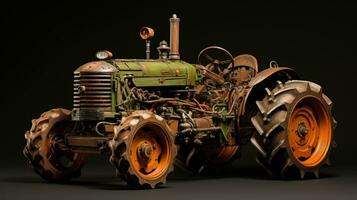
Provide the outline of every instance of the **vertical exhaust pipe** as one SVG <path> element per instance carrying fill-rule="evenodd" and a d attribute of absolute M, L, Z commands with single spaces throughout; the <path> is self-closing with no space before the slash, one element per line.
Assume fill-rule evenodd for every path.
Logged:
<path fill-rule="evenodd" d="M 170 50 L 169 59 L 175 60 L 179 60 L 180 59 L 179 48 L 179 28 L 180 18 L 178 18 L 176 14 L 173 14 L 172 18 L 170 18 Z"/>

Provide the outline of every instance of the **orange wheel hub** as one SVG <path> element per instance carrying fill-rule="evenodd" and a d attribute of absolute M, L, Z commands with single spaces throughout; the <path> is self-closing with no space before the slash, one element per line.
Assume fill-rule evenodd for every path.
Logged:
<path fill-rule="evenodd" d="M 332 128 L 331 127 L 331 119 L 328 113 L 322 103 L 317 98 L 313 97 L 305 97 L 300 100 L 296 105 L 293 110 L 289 120 L 288 127 L 288 140 L 292 152 L 294 157 L 303 165 L 307 167 L 312 167 L 318 165 L 325 158 L 329 148 L 331 141 Z"/>
<path fill-rule="evenodd" d="M 169 138 L 165 135 L 163 130 L 154 126 L 149 126 L 140 128 L 133 138 L 132 143 L 130 149 L 130 156 L 131 162 L 136 173 L 143 177 L 147 179 L 154 179 L 158 177 L 167 170 L 170 165 L 171 159 L 171 149 L 170 142 Z"/>

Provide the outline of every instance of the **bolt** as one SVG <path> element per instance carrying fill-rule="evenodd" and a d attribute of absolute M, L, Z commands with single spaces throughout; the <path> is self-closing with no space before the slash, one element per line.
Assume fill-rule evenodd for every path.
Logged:
<path fill-rule="evenodd" d="M 308 130 L 304 122 L 300 122 L 298 125 L 298 127 L 296 131 L 296 132 L 300 138 L 304 138 L 308 133 Z"/>
<path fill-rule="evenodd" d="M 150 144 L 144 143 L 142 144 L 141 144 L 139 148 L 140 156 L 141 156 L 147 159 L 150 158 L 153 151 L 153 147 Z"/>

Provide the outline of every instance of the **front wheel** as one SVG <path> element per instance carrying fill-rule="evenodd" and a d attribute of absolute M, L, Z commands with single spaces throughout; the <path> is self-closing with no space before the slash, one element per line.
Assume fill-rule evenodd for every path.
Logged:
<path fill-rule="evenodd" d="M 32 126 L 30 130 L 25 133 L 25 138 L 27 143 L 23 151 L 24 154 L 36 173 L 38 174 L 44 179 L 48 181 L 67 181 L 72 178 L 81 176 L 81 168 L 85 160 L 85 154 L 63 151 L 58 148 L 59 143 L 63 143 L 64 136 L 68 127 L 68 123 L 71 111 L 64 109 L 57 108 L 46 112 L 41 115 L 40 118 L 32 120 Z"/>
<path fill-rule="evenodd" d="M 154 188 L 161 184 L 165 183 L 169 173 L 173 171 L 173 162 L 177 152 L 174 142 L 174 136 L 163 118 L 149 111 L 134 111 L 129 117 L 125 118 L 121 124 L 114 129 L 115 134 L 109 145 L 112 154 L 109 161 L 115 166 L 120 177 L 128 183 L 129 185 L 140 188 L 147 187 Z"/>
<path fill-rule="evenodd" d="M 300 174 L 300 178 L 304 178 L 306 173 L 313 173 L 318 178 L 320 168 L 328 163 L 328 157 L 330 150 L 334 143 L 333 138 L 333 130 L 335 123 L 331 113 L 332 102 L 327 96 L 323 94 L 320 86 L 314 83 L 307 81 L 292 80 L 285 83 L 278 81 L 277 87 L 272 90 L 266 89 L 267 94 L 264 99 L 256 102 L 259 112 L 250 119 L 257 131 L 251 138 L 251 142 L 256 148 L 258 153 L 256 161 L 264 166 L 271 174 L 280 177 L 289 177 Z"/>

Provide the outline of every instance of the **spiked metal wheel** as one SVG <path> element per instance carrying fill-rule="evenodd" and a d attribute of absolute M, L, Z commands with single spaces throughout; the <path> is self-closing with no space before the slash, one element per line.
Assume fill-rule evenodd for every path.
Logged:
<path fill-rule="evenodd" d="M 64 109 L 53 109 L 42 114 L 40 118 L 32 120 L 32 126 L 30 130 L 25 133 L 25 138 L 27 143 L 23 151 L 24 154 L 29 161 L 36 173 L 40 175 L 44 179 L 50 181 L 66 181 L 71 178 L 80 176 L 81 168 L 84 162 L 85 157 L 83 154 L 70 152 L 66 152 L 59 150 L 57 145 L 62 142 L 65 133 L 66 121 L 70 119 L 70 115 L 71 111 Z"/>
<path fill-rule="evenodd" d="M 251 120 L 257 131 L 251 139 L 252 144 L 256 147 L 258 151 L 257 162 L 264 166 L 272 175 L 283 177 L 290 175 L 288 172 L 296 171 L 300 172 L 300 177 L 304 178 L 306 172 L 314 173 L 317 178 L 319 175 L 319 170 L 323 165 L 328 164 L 328 157 L 330 149 L 333 143 L 333 130 L 335 123 L 331 113 L 332 102 L 327 96 L 323 94 L 320 86 L 314 83 L 307 81 L 300 81 L 294 80 L 283 83 L 278 81 L 277 87 L 272 90 L 266 88 L 267 96 L 262 100 L 256 102 L 259 112 Z"/>
<path fill-rule="evenodd" d="M 137 187 L 149 187 L 154 188 L 161 184 L 165 183 L 167 175 L 173 170 L 173 162 L 177 151 L 174 142 L 174 137 L 163 118 L 148 111 L 134 111 L 129 117 L 125 118 L 121 124 L 115 128 L 115 133 L 114 137 L 109 144 L 112 154 L 109 161 L 115 166 L 120 177 L 126 181 L 130 185 Z"/>

